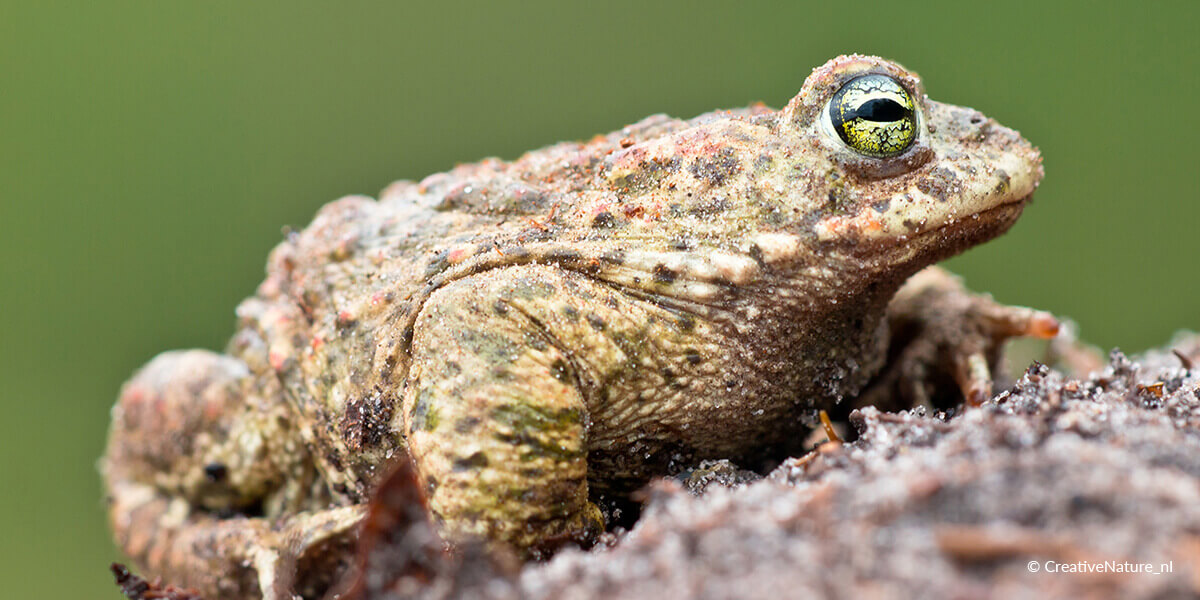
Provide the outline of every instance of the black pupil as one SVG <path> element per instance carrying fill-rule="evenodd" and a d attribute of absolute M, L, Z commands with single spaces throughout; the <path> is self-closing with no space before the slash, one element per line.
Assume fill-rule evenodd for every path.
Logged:
<path fill-rule="evenodd" d="M 905 117 L 907 111 L 903 106 L 893 100 L 884 98 L 876 98 L 863 103 L 854 112 L 854 117 L 861 118 L 869 121 L 878 122 L 892 122 L 900 120 Z"/>

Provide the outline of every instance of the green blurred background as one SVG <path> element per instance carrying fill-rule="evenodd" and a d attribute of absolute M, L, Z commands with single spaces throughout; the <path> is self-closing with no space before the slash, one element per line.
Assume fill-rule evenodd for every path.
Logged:
<path fill-rule="evenodd" d="M 6 597 L 118 598 L 105 567 L 116 555 L 109 545 L 95 463 L 102 450 L 110 405 L 123 379 L 158 351 L 183 347 L 221 348 L 232 330 L 234 305 L 253 290 L 282 225 L 304 226 L 318 207 L 344 193 L 375 193 L 395 178 L 416 178 L 492 154 L 508 158 L 558 140 L 587 138 L 661 111 L 680 117 L 761 100 L 779 107 L 795 93 L 810 70 L 836 54 L 855 51 L 889 56 L 922 73 L 931 97 L 978 108 L 1033 140 L 1044 152 L 1047 177 L 1034 203 L 1011 233 L 952 262 L 973 288 L 1074 318 L 1092 343 L 1135 350 L 1162 345 L 1176 329 L 1200 326 L 1195 263 L 1200 245 L 1197 164 L 1200 135 L 1200 65 L 1195 2 L 1089 3 L 892 3 L 690 2 L 685 4 L 521 2 L 518 9 L 497 4 L 344 2 L 109 2 L 0 4 L 0 341 L 0 446 L 0 580 Z"/>

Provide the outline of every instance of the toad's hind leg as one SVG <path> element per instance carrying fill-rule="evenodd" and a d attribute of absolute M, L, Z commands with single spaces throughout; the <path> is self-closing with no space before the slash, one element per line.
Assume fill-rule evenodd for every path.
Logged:
<path fill-rule="evenodd" d="M 541 550 L 567 539 L 586 541 L 602 531 L 603 519 L 597 507 L 588 500 L 587 414 L 571 354 L 555 335 L 556 324 L 548 314 L 558 295 L 569 294 L 571 275 L 550 267 L 526 266 L 488 272 L 452 283 L 431 296 L 417 319 L 403 413 L 410 450 L 430 491 L 430 507 L 451 538 L 466 534 L 508 544 L 526 557 L 538 556 Z"/>
<path fill-rule="evenodd" d="M 144 569 L 172 584 L 195 588 L 206 597 L 239 598 L 288 598 L 307 587 L 316 589 L 329 582 L 296 581 L 294 575 L 304 570 L 306 560 L 333 544 L 349 544 L 361 511 L 357 506 L 306 513 L 280 503 L 297 495 L 284 488 L 304 479 L 307 462 L 287 434 L 287 410 L 278 397 L 260 388 L 241 360 L 205 351 L 166 352 L 150 362 L 125 385 L 114 411 L 107 453 L 102 464 L 114 534 L 122 550 Z M 255 515 L 287 512 L 288 519 L 269 519 Z"/>

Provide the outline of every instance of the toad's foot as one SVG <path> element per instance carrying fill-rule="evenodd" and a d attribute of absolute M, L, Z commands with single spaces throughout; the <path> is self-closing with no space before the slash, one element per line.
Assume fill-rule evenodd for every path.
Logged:
<path fill-rule="evenodd" d="M 109 513 L 118 546 L 152 576 L 199 591 L 203 597 L 289 599 L 296 593 L 309 597 L 329 584 L 348 556 L 363 509 L 351 506 L 312 511 L 273 508 L 298 494 L 286 492 L 283 474 L 303 470 L 305 463 L 291 446 L 275 446 L 284 436 L 272 435 L 273 428 L 283 426 L 277 402 L 272 402 L 268 390 L 257 389 L 240 359 L 205 351 L 166 352 L 146 366 L 126 385 L 114 410 L 108 455 L 102 466 L 108 489 Z M 296 475 L 290 481 L 305 482 L 309 477 Z M 254 515 L 286 513 L 276 518 Z"/>
<path fill-rule="evenodd" d="M 195 589 L 205 597 L 287 600 L 298 596 L 309 597 L 325 589 L 334 578 L 348 566 L 343 559 L 350 556 L 363 507 L 353 506 L 296 514 L 282 520 L 239 517 L 224 518 L 196 512 L 180 498 L 168 498 L 149 487 L 122 481 L 113 486 L 110 510 L 119 529 L 118 540 L 125 552 L 155 575 L 174 585 Z"/>
<path fill-rule="evenodd" d="M 1000 305 L 989 296 L 969 293 L 957 277 L 937 267 L 931 267 L 913 275 L 898 292 L 889 306 L 887 317 L 891 335 L 887 365 L 860 396 L 855 406 L 875 405 L 890 409 L 902 409 L 917 405 L 948 406 L 958 404 L 958 397 L 946 398 L 945 390 L 958 390 L 969 405 L 979 405 L 992 396 L 993 373 L 998 366 L 1004 344 L 1009 338 L 1027 336 L 1044 339 L 1051 339 L 1059 332 L 1059 322 L 1049 313 L 1028 308 Z"/>

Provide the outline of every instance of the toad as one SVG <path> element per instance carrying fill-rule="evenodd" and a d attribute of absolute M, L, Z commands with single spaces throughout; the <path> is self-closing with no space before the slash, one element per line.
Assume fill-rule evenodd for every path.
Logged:
<path fill-rule="evenodd" d="M 987 398 L 997 343 L 1013 335 L 1052 335 L 1057 325 L 1050 315 L 968 294 L 946 274 L 922 268 L 1004 233 L 1018 218 L 1042 176 L 1040 153 L 1020 135 L 974 110 L 929 100 L 916 73 L 881 58 L 843 55 L 816 69 L 781 111 L 758 105 L 681 120 L 659 115 L 586 142 L 559 143 L 508 161 L 489 159 L 386 189 L 378 200 L 348 196 L 322 208 L 307 228 L 289 235 L 269 256 L 266 281 L 237 308 L 238 329 L 223 354 L 198 349 L 163 353 L 140 370 L 120 391 L 102 467 L 118 545 L 151 573 L 215 596 L 236 598 L 318 596 L 350 554 L 365 498 L 385 464 L 398 453 L 410 453 L 428 495 L 431 510 L 447 537 L 479 536 L 531 558 L 551 540 L 593 538 L 613 517 L 609 505 L 651 479 L 715 458 L 751 461 L 771 449 L 796 448 L 817 413 L 859 393 L 880 372 L 938 374 L 952 378 L 970 399 Z M 897 370 L 887 364 L 892 333 L 934 319 L 954 325 L 914 329 L 936 336 L 919 355 L 935 364 Z"/>

